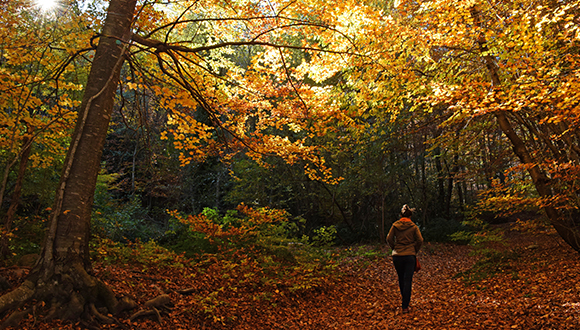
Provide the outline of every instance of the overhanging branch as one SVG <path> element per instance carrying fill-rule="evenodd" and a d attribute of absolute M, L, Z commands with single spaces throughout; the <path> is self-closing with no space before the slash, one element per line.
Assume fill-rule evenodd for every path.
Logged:
<path fill-rule="evenodd" d="M 197 53 L 210 50 L 234 46 L 259 46 L 270 47 L 280 49 L 293 49 L 328 53 L 332 54 L 351 55 L 361 56 L 362 55 L 346 51 L 338 51 L 320 48 L 304 46 L 285 45 L 268 42 L 258 41 L 248 41 L 226 42 L 192 48 L 163 42 L 153 39 L 143 37 L 137 34 L 133 34 L 132 39 L 135 42 L 144 46 L 154 48 L 159 52 L 163 52 L 172 51 L 188 53 Z"/>

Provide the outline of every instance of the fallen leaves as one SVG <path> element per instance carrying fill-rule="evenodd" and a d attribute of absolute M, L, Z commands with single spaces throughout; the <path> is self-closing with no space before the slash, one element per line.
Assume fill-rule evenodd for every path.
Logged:
<path fill-rule="evenodd" d="M 412 313 L 400 314 L 400 297 L 395 272 L 389 257 L 384 253 L 362 258 L 346 258 L 337 270 L 337 278 L 327 278 L 324 286 L 308 290 L 293 292 L 281 287 L 271 292 L 261 292 L 259 287 L 237 287 L 235 295 L 227 296 L 228 288 L 222 286 L 225 280 L 201 268 L 150 268 L 145 271 L 140 266 L 95 264 L 95 272 L 112 287 L 117 294 L 131 296 L 141 306 L 164 291 L 173 303 L 173 307 L 159 318 L 155 317 L 128 321 L 131 311 L 118 317 L 125 326 L 132 329 L 387 329 L 580 329 L 580 286 L 576 283 L 580 276 L 578 266 L 579 256 L 555 235 L 532 235 L 509 231 L 507 250 L 519 251 L 519 258 L 512 261 L 509 268 L 469 285 L 455 275 L 470 268 L 476 260 L 469 253 L 470 247 L 445 244 L 427 244 L 421 253 L 423 269 L 415 275 L 412 300 Z M 21 329 L 77 329 L 75 325 L 56 322 L 38 324 L 38 320 L 29 319 L 22 324 Z M 214 306 L 219 314 L 203 313 L 199 299 L 204 299 L 208 302 L 217 296 L 217 292 L 233 299 L 224 299 Z M 115 325 L 103 325 L 103 329 L 114 329 Z M 538 248 L 528 249 L 532 242 Z"/>

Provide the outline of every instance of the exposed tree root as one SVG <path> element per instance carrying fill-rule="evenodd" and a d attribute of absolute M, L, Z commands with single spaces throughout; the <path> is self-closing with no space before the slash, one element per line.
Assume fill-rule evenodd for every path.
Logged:
<path fill-rule="evenodd" d="M 162 320 L 161 313 L 169 313 L 173 305 L 169 296 L 170 295 L 163 294 L 159 296 L 148 301 L 144 304 L 148 309 L 139 310 L 130 317 L 130 321 L 143 317 L 154 316 L 158 323 L 161 323 Z"/>
<path fill-rule="evenodd" d="M 161 323 L 161 317 L 160 312 L 155 309 L 151 309 L 149 310 L 141 310 L 132 315 L 129 319 L 131 321 L 133 321 L 140 318 L 151 316 L 156 316 L 156 319 L 158 323 Z"/>
<path fill-rule="evenodd" d="M 127 297 L 117 299 L 114 294 L 103 282 L 87 273 L 81 263 L 72 263 L 72 265 L 55 269 L 50 272 L 41 272 L 35 269 L 24 283 L 12 291 L 0 297 L 0 314 L 13 311 L 0 326 L 0 329 L 17 326 L 24 317 L 37 310 L 41 310 L 45 321 L 55 319 L 75 321 L 81 320 L 88 329 L 103 323 L 111 324 L 115 323 L 124 328 L 123 324 L 113 317 L 107 315 L 117 315 L 123 311 L 135 308 L 136 303 Z M 19 310 L 25 306 L 29 306 L 24 310 Z"/>
<path fill-rule="evenodd" d="M 199 291 L 199 289 L 197 288 L 187 288 L 189 289 L 184 289 L 176 291 L 178 293 L 184 295 L 189 295 Z"/>
<path fill-rule="evenodd" d="M 93 303 L 91 303 L 90 306 L 90 311 L 95 318 L 102 323 L 108 324 L 112 324 L 117 322 L 114 318 L 101 314 L 97 309 Z"/>
<path fill-rule="evenodd" d="M 169 295 L 163 294 L 159 296 L 148 301 L 143 304 L 147 307 L 154 308 L 169 308 L 172 304 L 171 300 Z"/>
<path fill-rule="evenodd" d="M 22 311 L 18 311 L 11 314 L 0 326 L 1 329 L 4 329 L 8 327 L 15 327 L 28 315 L 32 312 L 32 308 L 28 308 L 28 309 Z"/>
<path fill-rule="evenodd" d="M 35 289 L 35 284 L 32 282 L 27 280 L 14 290 L 0 297 L 0 313 L 4 313 L 6 311 L 10 309 L 17 309 L 20 307 L 34 295 Z"/>

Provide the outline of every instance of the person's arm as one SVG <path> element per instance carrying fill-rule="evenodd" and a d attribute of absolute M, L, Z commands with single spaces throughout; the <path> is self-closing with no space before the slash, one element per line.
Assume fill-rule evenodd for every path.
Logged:
<path fill-rule="evenodd" d="M 391 226 L 391 227 L 387 236 L 386 240 L 388 244 L 391 249 L 394 249 L 395 245 L 395 239 L 394 230 L 394 226 Z"/>
<path fill-rule="evenodd" d="M 415 234 L 415 252 L 418 252 L 420 249 L 424 241 L 420 231 L 418 227 L 416 227 Z"/>

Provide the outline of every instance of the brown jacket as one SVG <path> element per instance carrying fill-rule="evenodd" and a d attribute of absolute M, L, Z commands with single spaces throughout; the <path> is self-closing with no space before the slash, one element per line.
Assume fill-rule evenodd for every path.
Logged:
<path fill-rule="evenodd" d="M 392 255 L 404 256 L 407 255 L 415 255 L 420 249 L 423 242 L 423 238 L 418 227 L 408 218 L 402 218 L 393 224 L 386 238 L 388 244 L 393 250 Z"/>

